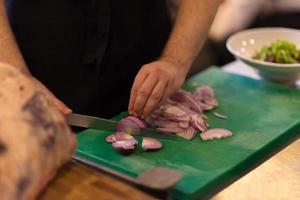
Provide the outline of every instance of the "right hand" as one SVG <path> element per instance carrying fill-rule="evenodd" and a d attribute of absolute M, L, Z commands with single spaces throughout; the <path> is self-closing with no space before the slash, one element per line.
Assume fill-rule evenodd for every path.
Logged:
<path fill-rule="evenodd" d="M 66 115 L 72 113 L 72 110 L 68 107 L 61 101 L 44 85 L 37 79 L 32 76 L 28 77 L 39 87 L 50 100 L 56 107 L 60 112 Z"/>

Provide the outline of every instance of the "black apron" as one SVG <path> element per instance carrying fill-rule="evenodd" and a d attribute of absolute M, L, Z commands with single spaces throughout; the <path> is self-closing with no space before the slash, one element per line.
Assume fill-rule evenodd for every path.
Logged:
<path fill-rule="evenodd" d="M 16 39 L 28 66 L 33 75 L 41 81 L 60 99 L 76 112 L 104 117 L 110 117 L 127 109 L 130 91 L 134 78 L 141 66 L 158 58 L 164 46 L 169 34 L 171 26 L 164 0 L 41 0 L 9 0 L 8 7 L 10 20 Z"/>

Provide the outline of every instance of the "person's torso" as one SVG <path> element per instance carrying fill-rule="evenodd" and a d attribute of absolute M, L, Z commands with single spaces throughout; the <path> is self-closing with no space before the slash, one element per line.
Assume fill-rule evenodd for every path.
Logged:
<path fill-rule="evenodd" d="M 120 0 L 10 0 L 9 8 L 11 21 L 18 44 L 32 73 L 38 78 L 68 105 L 77 112 L 107 115 L 122 110 L 127 103 L 132 82 L 141 65 L 157 58 L 164 45 L 170 30 L 170 24 L 165 5 L 165 0 L 132 0 L 128 1 Z"/>

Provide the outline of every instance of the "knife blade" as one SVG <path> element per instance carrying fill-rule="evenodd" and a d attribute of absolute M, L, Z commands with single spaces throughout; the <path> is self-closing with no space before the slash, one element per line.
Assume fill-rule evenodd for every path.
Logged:
<path fill-rule="evenodd" d="M 117 121 L 100 118 L 92 116 L 85 115 L 74 113 L 72 113 L 66 116 L 66 120 L 69 125 L 78 127 L 95 129 L 98 130 L 115 132 L 116 131 Z M 142 128 L 140 133 L 144 136 L 149 136 L 153 137 L 155 133 L 155 137 L 162 139 L 180 140 L 180 138 L 173 134 L 169 133 L 163 133 L 158 132 L 154 129 L 150 128 Z"/>
<path fill-rule="evenodd" d="M 96 117 L 85 115 L 74 113 L 73 113 L 66 116 L 67 123 L 72 126 L 75 126 L 85 128 L 90 128 L 100 130 L 111 131 L 115 131 L 116 129 L 117 121 L 110 120 Z"/>

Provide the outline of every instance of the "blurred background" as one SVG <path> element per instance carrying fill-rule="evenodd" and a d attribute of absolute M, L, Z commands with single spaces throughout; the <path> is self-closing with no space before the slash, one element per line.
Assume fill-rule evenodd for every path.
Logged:
<path fill-rule="evenodd" d="M 228 37 L 235 33 L 245 29 L 260 27 L 283 27 L 300 29 L 300 0 L 223 0 L 222 5 L 220 6 L 211 28 L 208 38 L 202 50 L 195 61 L 191 69 L 189 76 L 190 76 L 212 65 L 222 66 L 223 65 L 234 60 L 234 57 L 226 50 L 225 44 Z M 174 21 L 180 0 L 169 0 L 170 15 Z"/>

